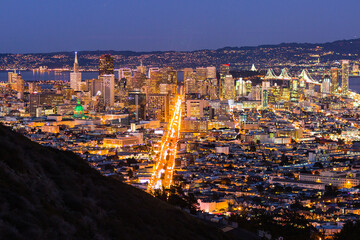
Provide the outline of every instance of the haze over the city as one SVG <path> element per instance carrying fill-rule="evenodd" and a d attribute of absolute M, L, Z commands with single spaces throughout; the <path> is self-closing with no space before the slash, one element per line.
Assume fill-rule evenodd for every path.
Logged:
<path fill-rule="evenodd" d="M 335 40 L 356 38 L 360 35 L 354 26 L 358 21 L 358 10 L 360 6 L 360 2 L 355 0 L 340 1 L 275 1 L 259 0 L 253 1 L 235 0 L 215 1 L 217 0 L 177 1 L 156 0 L 152 1 L 117 1 L 113 0 L 101 1 L 70 0 L 58 1 L 28 1 L 24 0 L 12 1 L 2 1 L 0 12 L 0 26 L 4 37 L 0 38 L 0 53 L 24 53 L 87 50 L 126 50 L 141 51 L 213 49 L 229 46 L 251 46 L 263 44 L 275 44 L 283 42 L 326 42 Z"/>

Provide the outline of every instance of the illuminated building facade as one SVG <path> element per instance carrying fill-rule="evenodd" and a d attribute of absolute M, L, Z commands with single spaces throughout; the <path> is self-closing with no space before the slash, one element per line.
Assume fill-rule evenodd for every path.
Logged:
<path fill-rule="evenodd" d="M 349 60 L 343 60 L 342 63 L 342 95 L 348 96 L 349 86 Z"/>
<path fill-rule="evenodd" d="M 99 74 L 100 76 L 105 75 L 110 75 L 114 74 L 114 61 L 113 57 L 109 54 L 103 54 L 99 59 Z"/>
<path fill-rule="evenodd" d="M 146 110 L 146 102 L 147 102 L 146 98 L 146 94 L 142 93 L 139 92 L 139 91 L 135 91 L 133 92 L 129 92 L 129 98 L 128 96 L 129 102 L 128 101 L 129 107 L 129 111 L 134 114 L 134 118 L 136 121 L 145 120 L 146 116 L 145 112 Z"/>
<path fill-rule="evenodd" d="M 331 68 L 331 94 L 335 94 L 337 90 L 339 85 L 338 81 L 339 75 L 338 77 L 339 69 L 337 68 Z"/>
<path fill-rule="evenodd" d="M 111 74 L 107 75 L 101 75 L 100 78 L 102 81 L 102 95 L 104 103 L 104 106 L 112 107 L 114 105 L 115 95 L 115 78 L 114 74 Z"/>
<path fill-rule="evenodd" d="M 329 75 L 325 75 L 323 80 L 322 81 L 321 86 L 321 90 L 322 94 L 330 94 L 331 90 L 331 80 Z"/>
<path fill-rule="evenodd" d="M 267 108 L 268 106 L 268 94 L 269 96 L 268 91 L 269 90 L 265 89 L 262 91 L 262 106 L 263 108 Z"/>
<path fill-rule="evenodd" d="M 226 75 L 224 81 L 224 99 L 228 100 L 236 98 L 235 97 L 235 90 L 234 79 L 233 79 L 232 75 Z"/>
<path fill-rule="evenodd" d="M 169 105 L 170 98 L 168 94 L 151 94 L 147 96 L 146 107 L 146 114 L 148 118 L 161 121 L 162 122 L 167 122 L 169 117 Z"/>
<path fill-rule="evenodd" d="M 78 62 L 77 53 L 76 51 L 75 53 L 75 58 L 74 63 L 73 72 L 70 73 L 70 87 L 76 91 L 80 91 L 81 89 L 81 72 L 79 72 Z"/>
<path fill-rule="evenodd" d="M 236 87 L 235 85 L 236 93 L 236 97 L 241 97 L 246 96 L 246 81 L 245 81 L 241 78 L 237 80 L 236 81 Z"/>
<path fill-rule="evenodd" d="M 215 79 L 217 78 L 216 73 L 216 67 L 212 66 L 210 67 L 205 68 L 207 69 L 207 71 L 206 78 L 211 79 Z"/>
<path fill-rule="evenodd" d="M 193 100 L 191 99 L 192 100 L 187 100 L 186 103 L 187 117 L 195 117 L 197 118 L 204 117 L 204 110 L 207 106 L 208 108 L 208 101 L 200 99 Z"/>
<path fill-rule="evenodd" d="M 37 109 L 41 109 L 45 107 L 55 107 L 63 104 L 63 95 L 61 94 L 53 94 L 44 93 L 40 94 L 30 94 L 29 99 L 29 110 L 30 116 L 36 116 Z"/>
<path fill-rule="evenodd" d="M 222 64 L 220 67 L 219 72 L 220 76 L 219 83 L 219 97 L 222 98 L 224 97 L 224 90 L 225 90 L 223 86 L 224 85 L 225 77 L 230 74 L 229 65 L 230 64 Z"/>

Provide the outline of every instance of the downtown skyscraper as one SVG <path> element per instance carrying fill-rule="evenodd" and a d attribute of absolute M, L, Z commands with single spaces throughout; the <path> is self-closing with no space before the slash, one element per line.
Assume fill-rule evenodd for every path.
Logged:
<path fill-rule="evenodd" d="M 70 73 L 70 87 L 75 91 L 80 91 L 81 89 L 81 72 L 79 72 L 79 67 L 78 63 L 77 52 L 75 52 L 75 58 L 74 63 L 73 72 Z"/>

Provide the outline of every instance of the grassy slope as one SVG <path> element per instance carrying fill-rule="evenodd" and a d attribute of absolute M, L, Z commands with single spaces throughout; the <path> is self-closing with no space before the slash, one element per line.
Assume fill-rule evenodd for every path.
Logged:
<path fill-rule="evenodd" d="M 7 239 L 223 239 L 223 234 L 216 229 L 212 228 L 187 214 L 164 203 L 137 189 L 112 179 L 101 176 L 97 171 L 89 167 L 87 163 L 70 152 L 66 152 L 43 147 L 14 132 L 0 125 L 0 239 Z"/>

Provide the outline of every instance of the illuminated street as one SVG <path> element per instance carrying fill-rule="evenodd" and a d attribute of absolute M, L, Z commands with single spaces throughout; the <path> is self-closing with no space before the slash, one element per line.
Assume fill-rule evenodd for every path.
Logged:
<path fill-rule="evenodd" d="M 162 141 L 158 159 L 156 165 L 155 170 L 152 175 L 150 182 L 148 186 L 148 192 L 152 192 L 156 189 L 168 188 L 172 185 L 173 173 L 175 165 L 175 161 L 177 152 L 177 142 L 180 136 L 181 118 L 183 96 L 178 95 L 175 106 L 174 112 L 169 125 L 168 130 Z"/>

